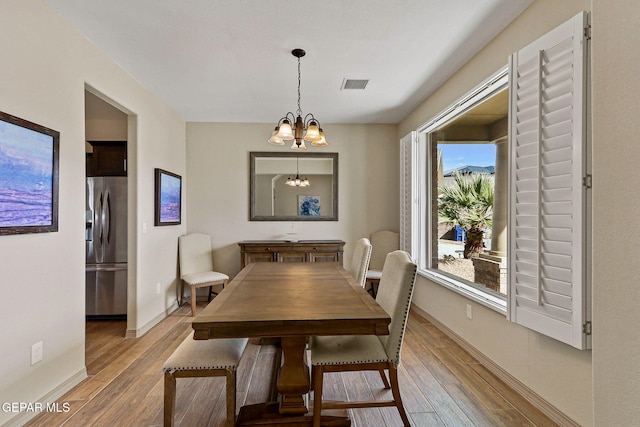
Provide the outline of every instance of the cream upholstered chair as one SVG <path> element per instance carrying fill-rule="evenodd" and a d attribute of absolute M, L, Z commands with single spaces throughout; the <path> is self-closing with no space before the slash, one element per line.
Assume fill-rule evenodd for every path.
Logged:
<path fill-rule="evenodd" d="M 235 426 L 236 400 L 236 370 L 242 355 L 247 345 L 248 339 L 244 338 L 200 340 L 194 340 L 192 331 L 163 365 L 164 379 L 164 427 L 173 426 L 176 395 L 176 379 L 188 377 L 203 377 L 226 376 L 226 396 L 227 426 Z"/>
<path fill-rule="evenodd" d="M 358 282 L 363 288 L 365 285 L 366 274 L 370 260 L 372 248 L 371 244 L 367 238 L 360 238 L 355 244 L 354 251 L 348 271 Z"/>
<path fill-rule="evenodd" d="M 383 230 L 372 233 L 370 236 L 370 241 L 373 247 L 368 271 L 366 277 L 366 284 L 370 285 L 369 291 L 375 298 L 377 287 L 379 284 L 385 260 L 388 253 L 399 249 L 399 234 L 395 232 L 386 230 Z"/>
<path fill-rule="evenodd" d="M 312 386 L 315 394 L 314 399 L 313 427 L 320 426 L 321 409 L 367 408 L 385 406 L 396 406 L 405 426 L 410 426 L 406 413 L 402 404 L 398 382 L 397 369 L 400 363 L 400 354 L 416 276 L 416 266 L 405 251 L 396 250 L 388 255 L 383 270 L 376 300 L 391 317 L 391 322 L 388 336 L 365 335 L 357 336 L 321 336 L 313 337 L 310 342 L 312 373 Z M 393 400 L 385 401 L 378 400 L 361 402 L 322 402 L 323 376 L 325 372 L 342 372 L 359 370 L 374 370 L 379 371 L 386 389 L 391 388 Z M 385 374 L 386 370 L 389 374 L 390 385 Z"/>
<path fill-rule="evenodd" d="M 180 298 L 179 304 L 183 305 L 185 283 L 190 287 L 191 297 L 191 308 L 192 316 L 195 316 L 196 308 L 196 297 L 197 289 L 203 287 L 209 287 L 209 301 L 213 292 L 212 285 L 222 285 L 223 288 L 228 283 L 229 277 L 225 274 L 219 272 L 213 271 L 213 265 L 211 244 L 211 240 L 209 235 L 198 233 L 192 233 L 179 237 L 179 251 L 181 283 Z"/>

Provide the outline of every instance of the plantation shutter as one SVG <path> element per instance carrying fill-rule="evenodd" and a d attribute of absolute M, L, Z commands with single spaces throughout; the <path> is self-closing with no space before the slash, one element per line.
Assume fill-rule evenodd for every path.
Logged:
<path fill-rule="evenodd" d="M 587 14 L 580 14 L 510 57 L 510 121 L 511 177 L 509 228 L 509 319 L 519 324 L 581 349 L 590 348 L 590 326 L 589 275 L 586 270 L 587 241 L 587 189 L 589 180 L 587 159 L 586 102 L 587 41 L 586 34 Z"/>
<path fill-rule="evenodd" d="M 417 131 L 412 131 L 400 140 L 400 237 L 400 249 L 408 252 L 412 259 L 416 261 L 418 254 L 417 248 L 418 238 L 413 237 L 412 233 L 417 230 L 416 224 L 417 218 L 417 200 L 416 187 L 417 179 L 414 179 L 417 173 Z"/>

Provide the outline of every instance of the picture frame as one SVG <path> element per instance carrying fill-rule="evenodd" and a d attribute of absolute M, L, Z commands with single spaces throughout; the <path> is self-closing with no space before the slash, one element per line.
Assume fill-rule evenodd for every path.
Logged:
<path fill-rule="evenodd" d="M 160 226 L 177 225 L 181 224 L 181 176 L 159 168 L 155 168 L 155 215 L 154 226 Z"/>
<path fill-rule="evenodd" d="M 60 133 L 54 130 L 0 111 L 0 235 L 58 232 L 59 165 L 59 153 Z"/>
<path fill-rule="evenodd" d="M 321 200 L 319 196 L 309 195 L 298 195 L 298 214 L 301 216 L 313 217 L 317 217 L 321 216 Z"/>

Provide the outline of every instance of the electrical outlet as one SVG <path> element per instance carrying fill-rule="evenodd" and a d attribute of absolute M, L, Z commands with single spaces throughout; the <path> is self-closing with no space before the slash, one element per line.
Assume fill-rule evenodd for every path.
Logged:
<path fill-rule="evenodd" d="M 161 284 L 159 281 L 156 285 L 156 293 L 159 294 L 161 293 Z"/>
<path fill-rule="evenodd" d="M 148 223 L 144 222 L 142 224 L 142 233 L 145 234 L 147 233 L 147 224 Z"/>
<path fill-rule="evenodd" d="M 34 365 L 39 362 L 43 359 L 43 343 L 44 342 L 41 341 L 37 342 L 31 346 L 31 365 Z"/>
<path fill-rule="evenodd" d="M 466 316 L 468 319 L 472 319 L 472 306 L 470 304 L 466 304 Z"/>

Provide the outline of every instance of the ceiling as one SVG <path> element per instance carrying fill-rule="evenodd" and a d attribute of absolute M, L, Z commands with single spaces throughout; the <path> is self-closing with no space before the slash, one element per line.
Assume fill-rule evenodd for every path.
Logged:
<path fill-rule="evenodd" d="M 323 123 L 396 123 L 401 120 L 523 11 L 534 0 L 327 0 L 321 1 L 241 0 L 43 0 L 54 10 L 148 89 L 188 121 L 243 122 L 275 122 L 287 112 L 297 109 L 297 59 L 290 54 L 293 48 L 303 48 L 308 54 L 301 59 L 301 105 L 303 113 L 312 113 Z M 365 90 L 340 90 L 344 79 L 369 79 Z"/>

